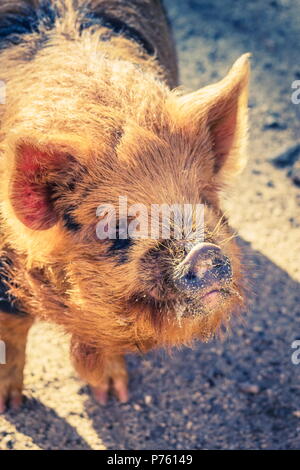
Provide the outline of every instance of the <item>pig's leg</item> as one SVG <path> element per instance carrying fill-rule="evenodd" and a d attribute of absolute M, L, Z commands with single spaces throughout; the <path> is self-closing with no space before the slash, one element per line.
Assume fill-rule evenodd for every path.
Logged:
<path fill-rule="evenodd" d="M 33 322 L 31 316 L 18 316 L 0 312 L 0 373 L 0 413 L 3 413 L 8 406 L 15 410 L 20 407 L 22 403 L 23 375 L 23 371 L 25 363 L 25 352 L 28 332 Z"/>
<path fill-rule="evenodd" d="M 71 350 L 71 355 L 73 363 L 78 373 L 82 379 L 90 385 L 94 397 L 99 403 L 103 405 L 107 403 L 108 397 L 111 390 L 115 394 L 121 403 L 128 402 L 128 375 L 125 360 L 123 355 L 117 355 L 104 352 L 85 345 L 72 339 Z"/>
<path fill-rule="evenodd" d="M 121 403 L 125 403 L 129 400 L 128 389 L 128 377 L 126 365 L 125 361 L 124 356 L 114 356 L 106 358 L 104 368 L 99 382 L 95 382 L 95 386 L 91 385 L 91 389 L 94 397 L 100 404 L 105 404 L 107 403 L 109 391 L 113 392 Z"/>

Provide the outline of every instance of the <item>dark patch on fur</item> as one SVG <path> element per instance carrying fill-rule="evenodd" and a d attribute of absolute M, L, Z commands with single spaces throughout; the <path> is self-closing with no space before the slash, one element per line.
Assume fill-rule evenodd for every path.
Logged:
<path fill-rule="evenodd" d="M 74 232 L 78 232 L 82 227 L 82 225 L 75 220 L 74 214 L 71 213 L 75 210 L 75 207 L 74 206 L 70 206 L 64 213 L 63 215 L 64 225 L 67 229 L 69 231 Z"/>
<path fill-rule="evenodd" d="M 21 310 L 21 309 L 17 304 L 17 299 L 10 294 L 8 284 L 9 286 L 10 281 L 6 271 L 5 266 L 11 266 L 12 264 L 11 260 L 7 257 L 2 257 L 0 260 L 0 312 L 20 316 L 26 316 L 27 314 Z"/>
<path fill-rule="evenodd" d="M 108 254 L 110 255 L 117 256 L 118 262 L 118 264 L 123 264 L 127 262 L 128 262 L 128 255 L 129 249 L 133 246 L 134 242 L 132 238 L 123 239 L 116 238 L 116 239 L 111 241 L 111 245 L 108 250 Z"/>
<path fill-rule="evenodd" d="M 15 12 L 13 8 L 14 6 L 12 2 L 11 10 L 7 9 L 7 13 L 3 13 L 0 17 L 0 47 L 6 47 L 10 45 L 16 45 L 22 42 L 25 34 L 39 33 L 41 28 L 45 31 L 50 30 L 54 27 L 56 17 L 58 16 L 58 12 L 50 0 L 43 0 L 37 10 L 24 2 L 24 6 Z M 45 42 L 46 38 L 44 33 L 44 37 L 40 37 L 40 41 Z"/>
<path fill-rule="evenodd" d="M 102 12 L 90 12 L 83 10 L 83 21 L 80 26 L 80 32 L 86 29 L 96 25 L 101 26 L 107 28 L 111 30 L 111 34 L 107 34 L 103 35 L 102 40 L 106 41 L 110 40 L 112 35 L 120 35 L 139 44 L 144 50 L 147 54 L 152 56 L 155 54 L 155 50 L 153 46 L 149 42 L 139 31 L 120 20 L 112 16 L 109 16 Z"/>
<path fill-rule="evenodd" d="M 113 242 L 111 246 L 109 251 L 127 250 L 128 249 L 133 245 L 133 240 L 128 238 L 126 239 L 119 239 L 113 240 Z"/>

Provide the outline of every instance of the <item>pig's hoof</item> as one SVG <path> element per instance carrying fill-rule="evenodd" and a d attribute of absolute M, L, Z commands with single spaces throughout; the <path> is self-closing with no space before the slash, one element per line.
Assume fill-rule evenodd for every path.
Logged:
<path fill-rule="evenodd" d="M 0 383 L 0 414 L 4 413 L 9 409 L 16 411 L 20 409 L 22 405 L 23 401 L 22 393 L 19 388 L 20 387 L 14 387 L 13 385 L 3 384 Z"/>
<path fill-rule="evenodd" d="M 91 386 L 92 393 L 95 400 L 102 405 L 106 405 L 108 401 L 111 391 L 117 398 L 121 403 L 126 403 L 129 398 L 127 381 L 122 378 L 117 378 L 115 379 L 111 379 L 95 387 Z"/>

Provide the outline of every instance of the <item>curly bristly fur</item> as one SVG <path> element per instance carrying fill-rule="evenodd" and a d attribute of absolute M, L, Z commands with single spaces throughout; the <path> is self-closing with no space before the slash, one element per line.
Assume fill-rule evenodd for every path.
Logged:
<path fill-rule="evenodd" d="M 232 314 L 242 308 L 245 285 L 240 251 L 220 207 L 220 193 L 241 171 L 245 164 L 245 148 L 247 132 L 247 95 L 249 68 L 247 55 L 240 57 L 222 81 L 189 94 L 175 88 L 178 78 L 175 52 L 164 10 L 156 0 L 113 1 L 19 0 L 0 5 L 0 37 L 2 70 L 0 78 L 6 82 L 6 105 L 0 107 L 1 197 L 1 255 L 10 259 L 7 268 L 10 291 L 17 304 L 31 317 L 54 321 L 72 335 L 72 349 L 77 370 L 94 386 L 106 386 L 111 372 L 117 381 L 118 370 L 126 382 L 121 356 L 125 353 L 188 344 L 196 339 L 208 340 L 224 326 L 229 326 Z M 213 309 L 206 309 L 196 294 L 175 297 L 167 278 L 185 256 L 175 241 L 139 240 L 126 244 L 99 241 L 95 235 L 97 207 L 102 204 L 116 204 L 120 195 L 126 195 L 129 204 L 143 203 L 148 209 L 152 204 L 203 203 L 205 207 L 204 239 L 222 248 L 232 265 L 233 279 L 223 292 L 220 303 Z M 102 364 L 106 372 L 92 371 L 91 364 Z M 158 298 L 148 297 L 154 284 Z M 116 367 L 112 366 L 112 358 L 116 358 Z"/>

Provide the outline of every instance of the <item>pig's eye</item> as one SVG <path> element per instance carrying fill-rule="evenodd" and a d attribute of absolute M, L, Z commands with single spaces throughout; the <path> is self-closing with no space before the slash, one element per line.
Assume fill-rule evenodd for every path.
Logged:
<path fill-rule="evenodd" d="M 111 239 L 111 244 L 109 250 L 108 250 L 110 254 L 114 255 L 115 254 L 118 256 L 120 264 L 125 262 L 128 261 L 128 252 L 130 248 L 133 244 L 133 239 L 128 236 L 127 229 L 124 229 L 121 223 L 121 226 L 118 224 L 116 228 L 116 239 L 112 240 Z"/>
<path fill-rule="evenodd" d="M 116 238 L 110 240 L 110 246 L 107 252 L 111 255 L 116 255 L 118 258 L 118 262 L 121 263 L 128 261 L 129 249 L 134 245 L 134 240 L 128 235 L 127 230 L 127 226 L 124 228 L 123 224 L 117 224 L 116 231 Z"/>
<path fill-rule="evenodd" d="M 130 248 L 133 244 L 133 240 L 129 238 L 125 239 L 119 239 L 113 240 L 111 245 L 109 249 L 109 251 L 125 250 Z"/>
<path fill-rule="evenodd" d="M 123 264 L 129 261 L 129 250 L 130 248 L 133 244 L 133 240 L 129 238 L 127 239 L 116 239 L 111 241 L 111 244 L 108 250 L 108 254 L 112 256 L 116 259 L 117 264 Z"/>

